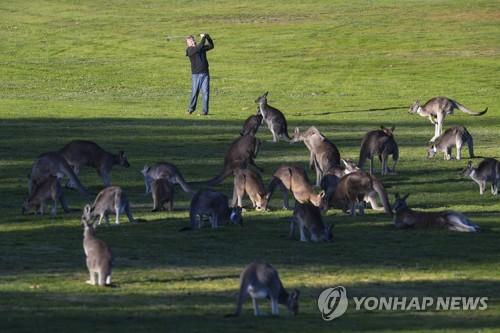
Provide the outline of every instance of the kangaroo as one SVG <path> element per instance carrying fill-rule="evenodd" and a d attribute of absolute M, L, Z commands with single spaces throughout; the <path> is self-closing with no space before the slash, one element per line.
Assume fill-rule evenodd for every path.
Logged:
<path fill-rule="evenodd" d="M 89 192 L 80 182 L 73 170 L 62 155 L 57 152 L 48 152 L 40 155 L 33 164 L 29 178 L 29 194 L 37 183 L 43 182 L 44 179 L 50 176 L 54 176 L 60 178 L 67 176 L 83 196 L 89 196 Z"/>
<path fill-rule="evenodd" d="M 390 173 L 394 173 L 397 162 L 399 158 L 399 149 L 393 135 L 395 127 L 387 128 L 381 125 L 381 129 L 367 132 L 362 140 L 361 145 L 358 166 L 362 170 L 367 159 L 370 159 L 370 173 L 374 174 L 373 162 L 373 158 L 378 155 L 379 158 L 382 163 L 381 175 L 386 175 Z M 387 165 L 388 155 L 392 155 L 393 161 L 393 169 L 389 169 Z"/>
<path fill-rule="evenodd" d="M 408 207 L 406 200 L 410 194 L 406 194 L 403 198 L 396 194 L 395 197 L 395 202 L 393 206 L 395 214 L 394 217 L 395 228 L 399 229 L 404 229 L 412 227 L 421 228 L 427 228 L 431 227 L 444 228 L 454 231 L 467 232 L 476 232 L 480 231 L 480 227 L 472 223 L 463 214 L 453 211 L 431 212 L 423 212 L 415 211 Z"/>
<path fill-rule="evenodd" d="M 193 195 L 190 206 L 190 226 L 182 228 L 180 231 L 199 229 L 201 227 L 201 223 L 203 216 L 208 216 L 213 229 L 218 228 L 219 224 L 228 220 L 235 224 L 243 225 L 243 220 L 241 214 L 241 207 L 228 208 L 228 199 L 224 194 L 211 190 L 200 190 Z"/>
<path fill-rule="evenodd" d="M 160 178 L 154 181 L 151 185 L 152 189 L 153 206 L 152 213 L 163 209 L 165 204 L 168 203 L 167 210 L 172 212 L 173 208 L 173 204 L 174 190 L 172 184 L 168 180 Z"/>
<path fill-rule="evenodd" d="M 466 167 L 462 172 L 462 176 L 468 176 L 475 182 L 479 185 L 480 195 L 483 195 L 486 188 L 487 181 L 491 181 L 491 192 L 494 196 L 498 194 L 498 189 L 500 185 L 500 162 L 493 158 L 486 158 L 478 164 L 478 168 L 474 168 L 471 161 L 469 161 Z"/>
<path fill-rule="evenodd" d="M 144 177 L 146 191 L 145 195 L 151 192 L 151 183 L 155 180 L 160 179 L 164 179 L 168 180 L 172 184 L 179 184 L 183 190 L 187 193 L 194 193 L 194 191 L 191 187 L 185 180 L 182 174 L 174 164 L 165 161 L 159 162 L 152 166 L 145 165 L 141 173 Z"/>
<path fill-rule="evenodd" d="M 119 165 L 129 169 L 130 165 L 124 152 L 125 151 L 119 151 L 117 155 L 106 151 L 94 142 L 83 140 L 76 140 L 70 142 L 62 148 L 59 152 L 73 169 L 77 176 L 82 166 L 87 166 L 95 168 L 98 174 L 102 179 L 105 187 L 111 185 L 110 173 L 113 166 Z M 69 185 L 73 185 L 71 181 Z"/>
<path fill-rule="evenodd" d="M 325 200 L 325 191 L 315 194 L 312 186 L 309 182 L 306 172 L 303 168 L 295 166 L 284 165 L 279 167 L 274 174 L 268 187 L 269 199 L 270 200 L 272 194 L 277 185 L 280 188 L 283 194 L 283 209 L 289 209 L 288 198 L 288 193 L 291 191 L 296 201 L 303 203 L 309 202 L 318 207 L 323 211 L 327 208 L 327 204 Z"/>
<path fill-rule="evenodd" d="M 257 111 L 257 115 L 252 115 L 247 118 L 244 123 L 242 131 L 239 134 L 243 136 L 249 134 L 253 136 L 255 136 L 263 120 L 263 119 L 258 107 Z"/>
<path fill-rule="evenodd" d="M 435 140 L 435 142 L 430 144 L 428 148 L 428 158 L 434 157 L 437 152 L 444 152 L 444 159 L 448 160 L 452 159 L 451 151 L 453 146 L 456 146 L 456 150 L 457 160 L 461 160 L 461 151 L 462 147 L 465 143 L 468 145 L 468 149 L 470 158 L 474 158 L 473 145 L 473 138 L 464 126 L 454 126 L 456 127 L 449 128 Z"/>
<path fill-rule="evenodd" d="M 218 175 L 203 184 L 207 186 L 213 186 L 219 184 L 227 177 L 233 173 L 235 169 L 248 168 L 246 167 L 252 166 L 261 171 L 263 170 L 255 164 L 254 160 L 257 156 L 260 145 L 260 141 L 255 136 L 248 134 L 241 136 L 232 142 L 225 156 L 223 169 Z"/>
<path fill-rule="evenodd" d="M 267 98 L 268 92 L 265 92 L 264 94 L 258 97 L 255 101 L 259 107 L 259 111 L 267 125 L 273 136 L 272 142 L 278 142 L 280 138 L 284 140 L 289 142 L 291 139 L 288 133 L 287 127 L 287 123 L 284 115 L 281 111 L 271 106 L 267 102 Z"/>
<path fill-rule="evenodd" d="M 226 315 L 228 317 L 240 315 L 244 301 L 250 296 L 252 300 L 255 317 L 261 315 L 258 305 L 257 299 L 266 298 L 270 299 L 271 303 L 271 311 L 273 315 L 279 315 L 279 304 L 285 305 L 290 314 L 298 315 L 299 307 L 298 299 L 300 294 L 299 290 L 295 289 L 290 293 L 285 289 L 275 268 L 267 263 L 253 262 L 246 266 L 240 275 L 240 287 L 238 295 L 236 310 L 234 314 Z"/>
<path fill-rule="evenodd" d="M 336 146 L 324 136 L 319 131 L 316 127 L 312 126 L 306 131 L 301 133 L 298 127 L 295 128 L 294 133 L 293 142 L 298 142 L 303 141 L 310 152 L 310 168 L 316 170 L 316 185 L 320 187 L 321 180 L 328 170 L 329 170 L 334 166 L 340 166 L 340 154 Z"/>
<path fill-rule="evenodd" d="M 418 100 L 410 106 L 409 113 L 414 114 L 416 113 L 423 117 L 428 117 L 431 123 L 435 125 L 435 132 L 433 138 L 429 141 L 434 142 L 441 134 L 443 125 L 446 115 L 450 115 L 453 114 L 455 109 L 458 109 L 463 112 L 476 116 L 480 116 L 484 114 L 488 111 L 488 108 L 481 112 L 475 112 L 468 109 L 464 106 L 456 101 L 446 97 L 434 97 L 421 106 Z"/>
<path fill-rule="evenodd" d="M 68 208 L 64 199 L 60 183 L 60 179 L 54 176 L 49 176 L 39 183 L 37 183 L 32 192 L 29 196 L 24 202 L 22 210 L 23 214 L 27 213 L 33 208 L 39 207 L 39 211 L 42 216 L 43 214 L 44 206 L 47 201 L 51 200 L 52 202 L 51 216 L 55 217 L 57 213 L 57 201 L 59 201 L 65 213 L 69 212 L 69 208 Z"/>
<path fill-rule="evenodd" d="M 91 278 L 86 282 L 93 285 L 106 286 L 111 285 L 112 268 L 114 260 L 112 252 L 108 245 L 103 241 L 95 237 L 95 223 L 91 223 L 87 220 L 83 219 L 82 222 L 84 225 L 84 235 L 83 246 L 86 257 L 86 263 Z M 88 204 L 84 209 L 90 210 L 90 206 Z M 91 214 L 91 212 L 89 211 L 86 213 Z"/>
<path fill-rule="evenodd" d="M 310 240 L 314 242 L 325 241 L 332 241 L 332 224 L 325 226 L 322 219 L 321 210 L 317 207 L 309 203 L 302 204 L 297 202 L 295 205 L 294 211 L 290 226 L 290 238 L 294 238 L 295 230 L 297 226 L 300 233 L 300 241 L 304 242 L 308 241 L 305 231 L 307 230 L 310 236 Z"/>
<path fill-rule="evenodd" d="M 100 226 L 103 217 L 108 225 L 109 221 L 108 215 L 113 212 L 115 213 L 115 224 L 120 224 L 119 215 L 124 212 L 127 214 L 129 222 L 136 223 L 131 213 L 128 198 L 125 192 L 119 186 L 110 186 L 99 192 L 93 204 L 91 205 L 85 205 L 84 212 L 82 219 L 90 223 L 94 222 L 98 217 L 99 219 L 98 223 Z"/>
<path fill-rule="evenodd" d="M 248 169 L 237 169 L 234 173 L 234 185 L 232 205 L 233 207 L 237 206 L 242 207 L 242 199 L 245 193 L 247 194 L 252 202 L 253 207 L 258 211 L 267 209 L 269 194 L 267 193 L 261 177 L 256 171 L 246 168 Z"/>

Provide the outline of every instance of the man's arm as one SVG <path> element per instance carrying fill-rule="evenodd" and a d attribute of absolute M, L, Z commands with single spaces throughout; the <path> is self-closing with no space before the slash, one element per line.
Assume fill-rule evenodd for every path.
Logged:
<path fill-rule="evenodd" d="M 208 34 L 205 34 L 203 38 L 202 38 L 203 43 L 200 43 L 205 46 L 205 50 L 207 51 L 212 49 L 214 48 L 214 44 L 212 39 L 211 38 Z M 203 39 L 206 39 L 207 44 L 205 44 L 205 41 Z"/>
<path fill-rule="evenodd" d="M 203 36 L 200 42 L 200 43 L 193 47 L 188 47 L 186 50 L 186 54 L 187 56 L 191 56 L 197 53 L 203 48 L 204 48 L 205 40 L 206 40 L 206 36 Z"/>

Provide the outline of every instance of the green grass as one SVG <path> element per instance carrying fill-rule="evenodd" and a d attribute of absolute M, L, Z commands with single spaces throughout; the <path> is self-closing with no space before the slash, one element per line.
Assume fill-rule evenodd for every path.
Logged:
<path fill-rule="evenodd" d="M 462 331 L 495 331 L 500 329 L 500 201 L 488 192 L 480 197 L 477 184 L 458 175 L 467 162 L 425 158 L 425 146 L 434 129 L 427 119 L 406 113 L 412 101 L 442 95 L 452 97 L 474 110 L 491 109 L 484 117 L 470 117 L 458 112 L 446 119 L 445 126 L 464 124 L 474 137 L 476 155 L 500 158 L 500 80 L 500 3 L 493 1 L 260 1 L 106 1 L 1 1 L 0 5 L 0 319 L 0 332 L 153 332 L 158 331 L 199 332 Z M 335 223 L 333 244 L 305 244 L 287 239 L 290 211 L 280 211 L 279 195 L 274 196 L 271 213 L 246 212 L 244 229 L 228 226 L 215 231 L 204 229 L 186 234 L 177 230 L 187 224 L 189 197 L 178 189 L 174 212 L 150 213 L 151 198 L 143 195 L 142 165 L 165 159 L 176 164 L 189 182 L 208 179 L 220 171 L 225 150 L 237 135 L 244 119 L 255 112 L 254 98 L 268 90 L 270 103 L 285 112 L 290 129 L 315 125 L 337 145 L 343 157 L 357 158 L 361 138 L 367 130 L 394 124 L 401 154 L 397 175 L 381 178 L 390 193 L 410 191 L 409 206 L 424 210 L 454 209 L 465 213 L 485 231 L 476 235 L 433 230 L 396 231 L 387 216 L 367 210 L 367 216 L 351 218 L 338 211 L 329 211 L 324 220 Z M 135 216 L 148 222 L 99 228 L 97 235 L 111 246 L 117 257 L 114 273 L 115 288 L 98 289 L 83 283 L 87 278 L 79 219 L 85 200 L 72 191 L 65 190 L 72 212 L 54 218 L 20 214 L 22 202 L 27 193 L 27 176 L 33 159 L 42 152 L 55 150 L 77 137 L 92 140 L 111 151 L 124 148 L 132 165 L 130 169 L 114 168 L 112 182 L 128 190 Z M 317 309 L 316 298 L 325 287 L 344 285 L 350 296 L 489 296 L 487 311 L 356 312 L 352 303 L 344 317 L 325 323 Z M 240 319 L 223 319 L 223 315 L 234 310 L 239 271 L 253 259 L 267 260 L 277 268 L 286 287 L 301 289 L 301 312 L 298 317 L 254 318 L 249 300 Z M 209 53 L 212 79 L 211 119 L 185 116 L 191 76 L 182 41 L 165 42 L 164 35 L 183 35 L 207 31 L 215 38 L 215 49 Z M 306 165 L 309 154 L 303 145 L 272 144 L 265 142 L 257 159 L 268 183 L 274 169 L 286 161 Z M 93 170 L 84 169 L 80 180 L 96 193 L 102 186 Z M 216 188 L 231 195 L 231 179 Z M 264 126 L 257 135 L 265 141 L 272 137 Z"/>

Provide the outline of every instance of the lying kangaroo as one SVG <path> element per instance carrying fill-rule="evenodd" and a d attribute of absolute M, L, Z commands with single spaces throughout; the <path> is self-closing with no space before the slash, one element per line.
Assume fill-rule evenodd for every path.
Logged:
<path fill-rule="evenodd" d="M 251 169 L 247 168 L 248 169 L 237 169 L 234 173 L 234 185 L 232 205 L 233 207 L 237 206 L 242 207 L 242 199 L 245 193 L 247 194 L 252 202 L 253 207 L 258 211 L 267 209 L 269 195 L 266 190 L 260 174 Z"/>
<path fill-rule="evenodd" d="M 456 127 L 449 128 L 435 140 L 435 143 L 430 144 L 428 148 L 428 158 L 434 157 L 437 152 L 444 152 L 444 159 L 448 160 L 452 159 L 451 151 L 453 146 L 456 146 L 457 161 L 461 159 L 461 152 L 462 146 L 466 143 L 468 147 L 470 158 L 474 158 L 473 145 L 473 138 L 464 126 L 454 126 Z"/>
<path fill-rule="evenodd" d="M 293 142 L 298 142 L 303 141 L 310 152 L 310 167 L 316 169 L 316 185 L 320 187 L 321 180 L 328 170 L 335 166 L 340 166 L 340 154 L 336 146 L 324 136 L 319 131 L 316 127 L 312 126 L 306 131 L 301 133 L 299 128 L 296 127 L 294 133 Z"/>
<path fill-rule="evenodd" d="M 403 229 L 412 227 L 423 228 L 435 227 L 440 228 L 446 228 L 453 231 L 468 232 L 476 232 L 481 231 L 479 227 L 468 220 L 467 217 L 460 213 L 454 211 L 432 212 L 421 212 L 415 211 L 409 208 L 406 202 L 406 200 L 410 194 L 408 194 L 401 198 L 398 193 L 395 196 L 396 199 L 393 208 L 395 212 L 394 219 L 395 227 L 398 229 Z"/>
<path fill-rule="evenodd" d="M 486 158 L 478 164 L 478 168 L 474 168 L 471 161 L 469 161 L 466 167 L 462 172 L 462 176 L 468 176 L 475 182 L 479 185 L 480 190 L 480 194 L 483 195 L 486 188 L 487 181 L 491 181 L 491 192 L 494 196 L 498 194 L 498 189 L 500 185 L 500 162 L 493 158 Z"/>
<path fill-rule="evenodd" d="M 193 195 L 190 206 L 190 226 L 182 228 L 181 231 L 198 229 L 201 227 L 201 223 L 203 216 L 208 216 L 210 222 L 213 229 L 218 228 L 219 224 L 225 221 L 231 221 L 232 223 L 242 225 L 243 223 L 241 212 L 241 207 L 228 208 L 228 199 L 224 194 L 211 190 L 200 190 Z"/>
<path fill-rule="evenodd" d="M 225 156 L 223 169 L 219 174 L 205 183 L 205 185 L 210 186 L 216 185 L 220 183 L 237 169 L 242 169 L 252 166 L 262 171 L 255 163 L 254 160 L 257 156 L 260 145 L 260 141 L 254 135 L 249 134 L 241 136 L 232 142 Z"/>
<path fill-rule="evenodd" d="M 271 311 L 273 315 L 279 315 L 279 304 L 286 306 L 290 314 L 297 315 L 299 310 L 299 305 L 298 300 L 300 292 L 296 289 L 290 293 L 284 288 L 277 271 L 274 267 L 267 263 L 252 262 L 244 268 L 240 276 L 240 289 L 238 295 L 236 310 L 234 314 L 227 315 L 227 317 L 234 316 L 238 316 L 241 314 L 243 302 L 250 296 L 252 300 L 255 317 L 261 314 L 258 306 L 257 299 L 266 298 L 270 299 L 271 303 Z"/>
<path fill-rule="evenodd" d="M 435 133 L 433 137 L 430 141 L 432 142 L 440 136 L 442 132 L 442 128 L 446 115 L 450 115 L 453 114 L 455 109 L 458 109 L 463 112 L 476 116 L 480 116 L 484 114 L 488 111 L 488 108 L 481 112 L 474 112 L 468 109 L 456 101 L 446 97 L 434 97 L 421 106 L 418 100 L 410 106 L 409 113 L 416 113 L 423 117 L 428 117 L 431 123 L 435 125 Z"/>
<path fill-rule="evenodd" d="M 263 119 L 258 107 L 258 114 L 249 116 L 244 122 L 242 131 L 239 134 L 243 136 L 249 134 L 253 136 L 255 136 L 263 120 Z"/>
<path fill-rule="evenodd" d="M 263 95 L 258 97 L 255 101 L 259 107 L 259 111 L 267 125 L 273 136 L 272 142 L 277 142 L 280 138 L 286 141 L 290 141 L 291 139 L 289 135 L 288 136 L 287 123 L 285 117 L 281 111 L 271 106 L 267 102 L 267 98 L 268 92 L 265 92 Z"/>
<path fill-rule="evenodd" d="M 161 178 L 154 181 L 151 185 L 152 191 L 153 206 L 152 213 L 163 209 L 166 203 L 168 203 L 167 210 L 172 212 L 173 208 L 174 189 L 172 184 L 166 179 Z"/>
<path fill-rule="evenodd" d="M 94 142 L 82 140 L 76 140 L 70 142 L 62 148 L 59 152 L 73 169 L 76 175 L 78 175 L 81 167 L 84 166 L 95 168 L 98 174 L 102 179 L 105 187 L 111 185 L 110 173 L 113 166 L 119 165 L 129 169 L 130 165 L 124 152 L 125 151 L 119 151 L 117 155 L 106 151 Z M 75 185 L 70 182 L 70 186 Z"/>
<path fill-rule="evenodd" d="M 307 230 L 310 236 L 310 240 L 314 242 L 325 241 L 332 241 L 332 224 L 325 226 L 322 219 L 321 210 L 317 207 L 309 203 L 295 203 L 294 214 L 291 221 L 290 228 L 290 238 L 294 238 L 296 228 L 298 227 L 300 234 L 300 241 L 307 242 L 306 231 Z"/>
<path fill-rule="evenodd" d="M 64 199 L 60 183 L 60 179 L 54 176 L 49 176 L 41 182 L 36 184 L 28 198 L 24 202 L 22 210 L 23 214 L 29 212 L 33 208 L 39 207 L 39 211 L 42 216 L 43 214 L 44 206 L 47 201 L 51 200 L 52 202 L 51 216 L 55 217 L 57 213 L 57 201 L 59 201 L 65 213 L 69 212 L 69 208 L 68 208 Z M 35 212 L 36 215 L 36 209 Z"/>
<path fill-rule="evenodd" d="M 99 219 L 98 223 L 100 226 L 103 217 L 108 225 L 109 221 L 108 214 L 115 212 L 115 224 L 120 224 L 119 219 L 119 215 L 124 212 L 127 214 L 129 222 L 136 223 L 130 211 L 130 205 L 126 194 L 119 186 L 110 186 L 99 192 L 93 204 L 85 206 L 82 219 L 92 224 L 98 217 Z"/>
<path fill-rule="evenodd" d="M 112 252 L 108 245 L 103 241 L 95 237 L 95 223 L 91 223 L 87 220 L 83 219 L 82 222 L 84 225 L 84 235 L 83 246 L 86 257 L 86 263 L 91 278 L 86 282 L 90 284 L 102 286 L 111 285 L 112 268 L 114 260 Z M 88 204 L 85 209 L 91 209 Z M 88 211 L 89 215 L 92 212 Z"/>
<path fill-rule="evenodd" d="M 83 187 L 73 170 L 62 155 L 56 152 L 49 152 L 42 154 L 37 158 L 33 164 L 29 180 L 29 193 L 31 193 L 36 184 L 42 182 L 46 177 L 53 176 L 60 178 L 66 176 L 84 196 L 89 196 L 89 193 L 87 189 Z"/>
<path fill-rule="evenodd" d="M 367 159 L 370 159 L 370 173 L 374 174 L 373 162 L 373 158 L 378 155 L 379 158 L 382 163 L 381 175 L 386 175 L 390 172 L 395 172 L 395 168 L 399 157 L 399 149 L 393 135 L 395 127 L 387 128 L 381 125 L 381 130 L 376 130 L 367 132 L 362 140 L 361 145 L 358 166 L 362 170 Z M 389 169 L 387 165 L 388 155 L 392 155 L 393 161 L 393 169 Z"/>
<path fill-rule="evenodd" d="M 163 162 L 159 162 L 152 166 L 145 165 L 141 173 L 144 177 L 145 184 L 146 190 L 146 194 L 151 193 L 151 183 L 158 179 L 164 179 L 168 180 L 172 184 L 179 184 L 184 191 L 188 193 L 194 193 L 194 191 L 191 187 L 185 180 L 182 174 L 174 164 L 164 161 Z"/>
<path fill-rule="evenodd" d="M 269 201 L 277 185 L 280 188 L 283 194 L 283 209 L 289 209 L 288 194 L 291 191 L 296 201 L 303 203 L 309 202 L 318 207 L 323 211 L 327 208 L 327 204 L 325 200 L 325 191 L 315 194 L 312 186 L 309 182 L 306 172 L 303 168 L 296 166 L 282 165 L 284 166 L 279 167 L 274 174 L 268 187 Z"/>

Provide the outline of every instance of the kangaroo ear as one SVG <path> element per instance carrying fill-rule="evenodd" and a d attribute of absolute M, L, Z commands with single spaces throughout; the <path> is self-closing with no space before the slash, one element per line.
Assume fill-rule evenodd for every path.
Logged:
<path fill-rule="evenodd" d="M 320 198 L 323 198 L 325 196 L 325 192 L 323 189 L 319 194 Z"/>
<path fill-rule="evenodd" d="M 341 160 L 343 163 L 346 168 L 348 165 L 347 161 L 345 159 L 341 159 Z"/>
<path fill-rule="evenodd" d="M 395 194 L 395 199 L 399 199 L 400 197 L 399 193 L 395 193 L 394 196 Z"/>
<path fill-rule="evenodd" d="M 397 126 L 393 125 L 390 130 L 392 131 L 390 132 L 394 132 L 394 131 L 396 127 Z"/>
<path fill-rule="evenodd" d="M 295 127 L 294 132 L 295 134 L 299 134 L 300 133 L 300 129 L 297 127 Z"/>
<path fill-rule="evenodd" d="M 267 97 L 268 93 L 268 91 L 267 91 L 261 96 L 266 97 Z"/>
<path fill-rule="evenodd" d="M 402 200 L 406 200 L 409 196 L 410 194 L 409 193 L 405 195 L 402 199 Z"/>
<path fill-rule="evenodd" d="M 91 206 L 88 204 L 84 206 L 84 214 L 86 215 L 90 214 L 91 210 Z"/>
<path fill-rule="evenodd" d="M 472 162 L 470 159 L 467 164 L 467 168 L 468 166 L 469 168 L 472 167 Z"/>
<path fill-rule="evenodd" d="M 291 297 L 295 300 L 297 300 L 299 298 L 300 292 L 298 289 L 294 289 L 291 295 Z"/>

